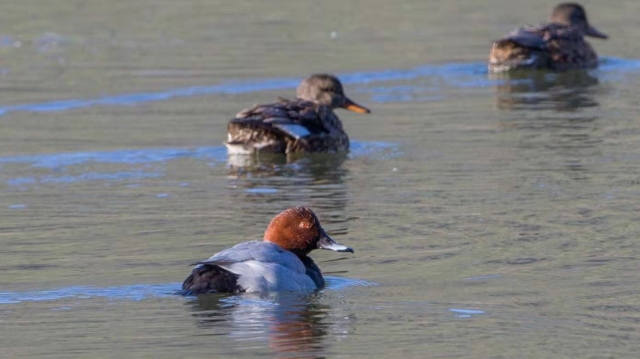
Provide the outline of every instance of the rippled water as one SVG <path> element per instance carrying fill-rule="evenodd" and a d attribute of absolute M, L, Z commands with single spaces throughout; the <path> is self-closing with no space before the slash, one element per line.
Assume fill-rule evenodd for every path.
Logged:
<path fill-rule="evenodd" d="M 490 42 L 516 26 L 544 19 L 552 3 L 492 0 L 488 2 L 378 1 L 267 2 L 206 0 L 111 2 L 54 0 L 46 3 L 11 1 L 3 8 L 0 37 L 0 312 L 2 357 L 159 357 L 363 357 L 496 358 L 635 358 L 640 350 L 639 244 L 640 130 L 637 83 L 640 79 L 640 48 L 636 45 L 638 4 L 624 0 L 612 8 L 596 2 L 585 3 L 592 23 L 610 35 L 609 41 L 591 41 L 604 60 L 598 71 L 563 73 L 522 73 L 511 77 L 489 76 L 484 65 Z M 174 295 L 193 263 L 241 240 L 259 238 L 271 217 L 292 204 L 311 206 L 335 240 L 355 248 L 355 254 L 312 253 L 327 277 L 328 287 L 316 294 L 226 295 L 193 298 Z M 228 157 L 222 144 L 227 120 L 244 107 L 291 95 L 302 76 L 321 71 L 338 73 L 351 97 L 374 111 L 369 116 L 339 112 L 353 143 L 349 155 Z"/>

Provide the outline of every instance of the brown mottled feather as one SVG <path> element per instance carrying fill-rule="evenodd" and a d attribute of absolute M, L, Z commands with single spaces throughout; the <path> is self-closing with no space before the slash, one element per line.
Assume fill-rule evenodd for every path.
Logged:
<path fill-rule="evenodd" d="M 553 70 L 590 69 L 598 66 L 598 59 L 597 55 L 591 46 L 583 37 L 590 36 L 604 39 L 608 36 L 589 24 L 584 8 L 576 3 L 561 3 L 552 10 L 548 23 L 516 29 L 504 38 L 494 42 L 489 57 L 489 71 L 494 72 L 499 72 L 517 69 L 548 69 Z"/>
<path fill-rule="evenodd" d="M 577 28 L 560 24 L 549 23 L 525 28 L 517 29 L 504 39 L 496 41 L 491 49 L 489 66 L 491 71 L 502 71 L 501 67 L 506 67 L 506 70 L 525 68 L 530 69 L 549 69 L 553 70 L 588 69 L 597 67 L 598 63 L 597 55 L 589 43 L 585 40 L 581 31 Z M 518 39 L 524 33 L 537 37 L 544 46 L 528 46 Z"/>
<path fill-rule="evenodd" d="M 245 144 L 259 143 L 266 144 L 259 150 L 263 152 L 289 153 L 296 152 L 328 152 L 343 151 L 349 149 L 349 139 L 342 126 L 341 122 L 334 112 L 327 106 L 299 99 L 295 100 L 280 99 L 277 103 L 257 105 L 252 108 L 241 111 L 228 125 L 229 136 L 227 144 L 241 146 Z M 310 134 L 296 138 L 273 125 L 290 124 L 303 126 Z"/>

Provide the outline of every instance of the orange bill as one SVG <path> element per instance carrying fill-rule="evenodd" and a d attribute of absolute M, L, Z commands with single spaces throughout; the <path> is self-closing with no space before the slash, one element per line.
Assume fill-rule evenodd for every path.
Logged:
<path fill-rule="evenodd" d="M 357 113 L 366 114 L 370 113 L 371 111 L 367 108 L 358 104 L 347 98 L 345 102 L 342 106 L 343 108 Z"/>

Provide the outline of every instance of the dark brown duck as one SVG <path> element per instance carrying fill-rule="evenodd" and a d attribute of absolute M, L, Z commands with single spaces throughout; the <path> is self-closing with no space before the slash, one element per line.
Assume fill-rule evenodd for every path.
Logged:
<path fill-rule="evenodd" d="M 337 108 L 342 108 L 359 113 L 370 113 L 369 109 L 355 103 L 345 95 L 342 84 L 335 76 L 327 74 L 315 74 L 303 80 L 296 90 L 297 99 L 293 100 L 281 99 L 277 102 L 268 104 L 258 105 L 240 112 L 228 123 L 228 138 L 225 143 L 230 154 L 249 154 L 259 152 L 282 153 L 305 152 L 332 152 L 345 151 L 349 149 L 349 139 L 343 128 L 341 121 L 333 110 Z"/>
<path fill-rule="evenodd" d="M 589 43 L 585 41 L 584 36 L 606 39 L 608 36 L 589 24 L 584 8 L 576 3 L 561 3 L 554 8 L 547 23 L 519 28 L 513 31 L 506 37 L 493 43 L 489 59 L 489 72 L 502 72 L 517 69 L 547 69 L 560 71 L 575 69 L 589 69 L 598 67 L 598 59 L 597 55 Z"/>

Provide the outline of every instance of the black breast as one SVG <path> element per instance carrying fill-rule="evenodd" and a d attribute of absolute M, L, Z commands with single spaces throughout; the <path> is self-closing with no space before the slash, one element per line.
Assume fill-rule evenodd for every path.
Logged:
<path fill-rule="evenodd" d="M 306 274 L 313 280 L 319 290 L 325 287 L 325 281 L 319 268 L 311 258 L 306 256 L 300 258 L 305 266 Z"/>

